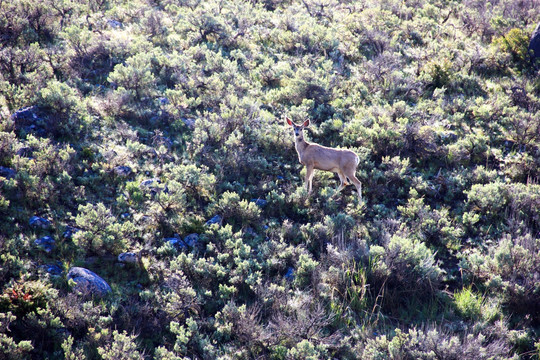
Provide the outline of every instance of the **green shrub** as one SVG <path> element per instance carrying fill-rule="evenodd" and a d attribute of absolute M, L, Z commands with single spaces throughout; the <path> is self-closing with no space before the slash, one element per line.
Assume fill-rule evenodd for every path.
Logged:
<path fill-rule="evenodd" d="M 472 253 L 470 260 L 463 262 L 467 269 L 476 281 L 481 280 L 494 295 L 500 296 L 503 304 L 514 312 L 527 314 L 532 312 L 531 317 L 539 311 L 532 305 L 537 302 L 540 290 L 539 284 L 536 280 L 539 274 L 535 265 L 538 261 L 540 241 L 534 238 L 531 234 L 517 235 L 506 234 L 496 243 L 488 248 L 487 255 L 477 250 Z"/>
<path fill-rule="evenodd" d="M 260 215 L 261 211 L 255 203 L 245 200 L 240 200 L 240 196 L 236 193 L 228 191 L 223 193 L 215 206 L 215 208 L 219 214 L 223 214 L 225 220 L 237 225 L 256 225 Z"/>
<path fill-rule="evenodd" d="M 524 29 L 513 28 L 504 35 L 500 37 L 493 40 L 493 45 L 497 47 L 502 52 L 511 56 L 513 61 L 519 65 L 523 65 L 530 60 L 530 55 L 528 50 L 529 40 L 529 35 Z"/>
<path fill-rule="evenodd" d="M 470 320 L 474 320 L 478 319 L 481 315 L 482 307 L 482 298 L 480 297 L 471 290 L 471 288 L 465 288 L 454 294 L 454 299 L 456 307 L 461 316 L 465 318 Z"/>
<path fill-rule="evenodd" d="M 0 314 L 0 353 L 3 358 L 10 360 L 16 360 L 29 359 L 31 353 L 34 348 L 32 341 L 26 340 L 20 341 L 18 342 L 6 333 L 9 329 L 9 324 L 16 320 L 16 316 L 9 312 L 6 313 L 2 312 Z"/>
<path fill-rule="evenodd" d="M 424 70 L 423 70 L 426 77 L 426 81 L 432 85 L 436 88 L 440 88 L 449 85 L 451 81 L 453 76 L 452 67 L 452 62 L 445 58 L 433 60 L 425 65 Z"/>
<path fill-rule="evenodd" d="M 113 333 L 113 338 L 111 343 L 105 345 L 98 348 L 98 352 L 101 356 L 103 360 L 140 360 L 144 359 L 141 353 L 137 350 L 137 346 L 134 342 L 137 336 L 128 334 L 124 331 L 121 333 L 115 330 Z"/>
<path fill-rule="evenodd" d="M 463 338 L 446 334 L 442 331 L 433 328 L 424 330 L 410 329 L 406 333 L 396 328 L 394 336 L 381 335 L 374 339 L 368 339 L 366 346 L 362 354 L 362 359 L 382 359 L 386 358 L 403 359 L 431 359 L 435 353 L 439 358 L 473 359 L 517 359 L 517 356 L 511 356 L 510 347 L 505 344 L 503 340 L 495 338 L 488 341 L 485 335 L 481 334 L 469 334 Z"/>
<path fill-rule="evenodd" d="M 131 57 L 126 60 L 126 64 L 120 64 L 116 66 L 109 76 L 108 81 L 115 84 L 118 93 L 127 95 L 131 101 L 140 101 L 144 98 L 153 96 L 155 93 L 154 83 L 155 85 L 155 78 L 151 68 L 151 58 L 149 54 L 140 54 Z"/>
<path fill-rule="evenodd" d="M 407 237 L 394 234 L 383 246 L 373 245 L 369 248 L 369 256 L 372 266 L 368 281 L 372 286 L 372 297 L 377 297 L 376 292 L 385 292 L 383 301 L 384 309 L 390 311 L 398 311 L 419 301 L 424 302 L 428 299 L 432 299 L 438 290 L 443 272 L 435 259 L 435 255 L 425 244 Z"/>
<path fill-rule="evenodd" d="M 79 212 L 75 218 L 76 225 L 82 230 L 75 233 L 73 237 L 73 241 L 83 253 L 96 254 L 103 254 L 107 253 L 118 254 L 124 250 L 134 229 L 132 223 L 128 221 L 121 223 L 117 222 L 111 211 L 102 203 L 96 204 L 79 205 Z"/>

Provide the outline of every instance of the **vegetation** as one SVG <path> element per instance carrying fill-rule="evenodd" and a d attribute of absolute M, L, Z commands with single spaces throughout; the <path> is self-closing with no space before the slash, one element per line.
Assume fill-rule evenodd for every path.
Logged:
<path fill-rule="evenodd" d="M 540 75 L 532 65 L 526 46 L 540 16 L 538 1 L 418 0 L 275 0 L 253 1 L 225 0 L 13 0 L 0 3 L 0 358 L 13 359 L 388 359 L 536 359 L 540 357 Z M 364 185 L 362 203 L 351 185 L 333 197 L 340 180 L 331 173 L 317 172 L 312 196 L 307 195 L 286 115 L 296 122 L 312 119 L 306 137 L 320 144 L 354 150 L 360 158 L 357 175 Z M 112 290 L 104 297 L 76 291 L 66 274 L 74 266 L 87 268 L 106 280 Z M 118 261 L 118 255 L 132 251 L 134 261 Z"/>

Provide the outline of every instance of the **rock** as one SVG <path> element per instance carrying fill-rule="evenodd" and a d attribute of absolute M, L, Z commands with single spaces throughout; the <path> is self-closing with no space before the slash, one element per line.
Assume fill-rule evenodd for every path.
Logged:
<path fill-rule="evenodd" d="M 161 183 L 160 179 L 156 178 L 152 178 L 150 179 L 149 179 L 141 181 L 140 186 L 143 187 L 151 189 L 153 189 L 157 188 L 157 184 L 159 184 Z"/>
<path fill-rule="evenodd" d="M 159 192 L 163 190 L 163 191 L 167 191 L 166 186 L 165 189 L 160 189 L 159 184 L 161 183 L 160 179 L 156 178 L 153 178 L 141 181 L 140 186 L 142 190 L 147 191 L 153 196 L 154 196 Z"/>
<path fill-rule="evenodd" d="M 53 264 L 45 264 L 47 265 L 42 265 L 38 267 L 52 276 L 61 276 L 63 272 L 63 270 L 60 266 Z"/>
<path fill-rule="evenodd" d="M 57 328 L 55 331 L 55 333 L 59 336 L 64 339 L 66 339 L 73 334 L 68 330 L 70 329 L 64 328 Z"/>
<path fill-rule="evenodd" d="M 194 234 L 190 234 L 186 236 L 183 241 L 178 235 L 175 235 L 175 237 L 165 238 L 163 239 L 165 243 L 169 243 L 170 244 L 174 247 L 178 249 L 186 249 L 189 247 L 194 247 L 198 245 L 199 235 L 195 233 Z"/>
<path fill-rule="evenodd" d="M 6 179 L 11 179 L 15 177 L 16 175 L 16 171 L 13 169 L 6 167 L 0 166 L 0 177 L 2 177 Z"/>
<path fill-rule="evenodd" d="M 195 128 L 195 120 L 190 118 L 181 118 L 182 121 L 188 128 L 193 129 Z"/>
<path fill-rule="evenodd" d="M 174 237 L 170 237 L 172 238 L 165 238 L 163 239 L 165 243 L 169 243 L 170 244 L 174 247 L 178 247 L 182 246 L 179 244 L 182 243 L 181 239 Z"/>
<path fill-rule="evenodd" d="M 44 218 L 38 216 L 34 216 L 30 218 L 29 223 L 31 227 L 36 228 L 44 229 L 48 229 L 52 224 L 50 221 Z"/>
<path fill-rule="evenodd" d="M 128 166 L 123 166 L 123 165 L 121 166 L 117 166 L 114 168 L 114 172 L 117 176 L 126 177 L 127 177 L 133 173 L 132 168 Z"/>
<path fill-rule="evenodd" d="M 24 108 L 18 110 L 12 114 L 11 119 L 14 122 L 16 130 L 21 131 L 21 130 L 25 133 L 33 133 L 40 136 L 45 136 L 47 133 L 47 124 L 49 120 L 47 115 L 44 110 L 37 106 L 32 106 Z"/>
<path fill-rule="evenodd" d="M 195 233 L 191 234 L 190 234 L 185 237 L 184 240 L 185 245 L 189 246 L 190 247 L 195 247 L 197 244 L 199 239 L 199 235 Z"/>
<path fill-rule="evenodd" d="M 111 27 L 115 29 L 118 29 L 123 28 L 123 24 L 120 21 L 112 19 L 108 19 L 110 20 L 107 20 L 107 24 Z"/>
<path fill-rule="evenodd" d="M 531 36 L 530 42 L 528 48 L 532 58 L 533 62 L 536 61 L 540 61 L 540 23 L 539 23 Z"/>
<path fill-rule="evenodd" d="M 294 273 L 294 269 L 293 267 L 289 267 L 286 274 L 284 276 L 285 279 L 289 281 L 293 281 L 295 277 Z"/>
<path fill-rule="evenodd" d="M 35 240 L 34 243 L 37 246 L 48 253 L 52 251 L 54 249 L 55 245 L 55 239 L 50 236 L 45 236 Z"/>
<path fill-rule="evenodd" d="M 210 225 L 215 224 L 220 224 L 222 220 L 222 217 L 220 215 L 216 215 L 213 217 L 204 224 L 208 226 Z"/>
<path fill-rule="evenodd" d="M 72 239 L 74 234 L 82 230 L 80 229 L 75 227 L 69 226 L 67 226 L 63 234 L 63 238 L 66 239 Z"/>
<path fill-rule="evenodd" d="M 266 206 L 267 204 L 267 200 L 263 199 L 252 199 L 251 202 L 254 202 L 257 206 L 262 207 Z"/>
<path fill-rule="evenodd" d="M 74 267 L 69 270 L 67 275 L 67 279 L 75 282 L 74 290 L 83 294 L 84 295 L 88 295 L 101 297 L 107 295 L 112 290 L 108 283 L 103 279 L 93 272 L 85 268 L 79 267 Z"/>
<path fill-rule="evenodd" d="M 118 255 L 118 261 L 122 263 L 129 263 L 133 264 L 138 263 L 139 259 L 139 257 L 136 253 L 132 252 L 125 252 Z"/>
<path fill-rule="evenodd" d="M 23 147 L 16 151 L 16 155 L 20 156 L 21 157 L 31 158 L 33 154 L 34 150 L 33 148 L 29 147 Z"/>

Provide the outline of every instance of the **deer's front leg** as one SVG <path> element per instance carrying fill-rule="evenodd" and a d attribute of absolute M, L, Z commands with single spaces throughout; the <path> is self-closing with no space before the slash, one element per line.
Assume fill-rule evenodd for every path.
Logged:
<path fill-rule="evenodd" d="M 305 179 L 306 185 L 306 189 L 308 192 L 309 195 L 312 191 L 312 180 L 314 173 L 314 167 L 312 166 L 306 165 L 306 175 Z"/>

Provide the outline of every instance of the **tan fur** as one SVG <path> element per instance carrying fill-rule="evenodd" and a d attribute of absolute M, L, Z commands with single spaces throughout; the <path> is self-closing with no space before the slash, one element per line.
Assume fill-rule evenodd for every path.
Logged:
<path fill-rule="evenodd" d="M 295 145 L 299 158 L 300 163 L 306 166 L 306 174 L 305 183 L 309 194 L 312 190 L 312 180 L 314 173 L 314 169 L 334 172 L 338 174 L 341 183 L 337 190 L 339 193 L 347 184 L 347 178 L 354 184 L 358 192 L 359 199 L 362 200 L 361 191 L 361 183 L 355 176 L 357 166 L 359 162 L 358 156 L 352 151 L 344 149 L 336 149 L 305 141 L 303 135 L 303 129 L 309 126 L 309 119 L 301 125 L 294 124 L 289 118 L 286 118 L 287 123 L 293 127 L 295 136 Z"/>

